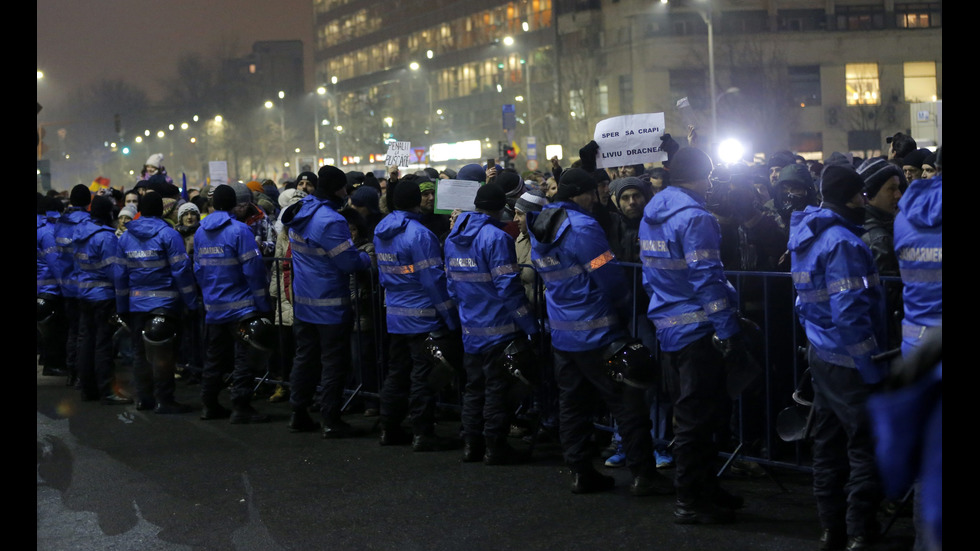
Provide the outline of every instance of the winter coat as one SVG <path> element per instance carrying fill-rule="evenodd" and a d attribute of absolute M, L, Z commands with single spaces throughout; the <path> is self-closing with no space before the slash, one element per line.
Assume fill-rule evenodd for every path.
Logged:
<path fill-rule="evenodd" d="M 203 220 L 194 235 L 194 254 L 193 263 L 195 277 L 202 291 L 205 310 L 205 322 L 209 324 L 219 324 L 242 320 L 259 312 L 271 311 L 268 294 L 268 276 L 260 251 L 248 226 L 238 221 L 225 211 L 216 211 Z"/>
<path fill-rule="evenodd" d="M 459 325 L 455 304 L 448 295 L 446 277 L 439 241 L 435 235 L 421 224 L 419 214 L 398 210 L 384 218 L 375 229 L 374 241 L 380 280 L 386 292 L 386 315 L 389 334 L 420 334 L 445 329 L 456 330 Z"/>
<path fill-rule="evenodd" d="M 520 280 L 513 239 L 501 229 L 503 225 L 484 213 L 466 212 L 459 216 L 446 241 L 446 268 L 449 296 L 458 304 L 464 351 L 473 354 L 480 354 L 501 343 L 513 340 L 516 334 L 534 334 L 538 331 Z"/>
<path fill-rule="evenodd" d="M 904 286 L 903 294 L 905 317 L 903 321 L 903 354 L 915 346 L 925 327 L 942 326 L 942 174 L 931 179 L 913 181 L 899 202 L 899 213 L 894 224 L 894 243 Z"/>
<path fill-rule="evenodd" d="M 654 196 L 645 208 L 639 234 L 643 267 L 643 285 L 650 298 L 648 316 L 657 329 L 657 337 L 664 351 L 677 351 L 705 336 L 715 333 L 720 339 L 727 339 L 739 333 L 737 314 L 737 297 L 734 289 L 725 277 L 720 251 L 721 236 L 719 223 L 705 206 L 704 200 L 692 191 L 673 185 Z"/>
<path fill-rule="evenodd" d="M 873 361 L 871 356 L 880 352 L 879 343 L 886 343 L 885 297 L 871 251 L 859 236 L 863 230 L 829 209 L 810 206 L 803 211 L 794 212 L 791 217 L 789 248 L 792 258 L 792 276 L 797 293 L 796 308 L 811 346 L 818 357 L 831 364 L 858 369 L 863 379 L 870 384 L 878 383 L 884 376 L 886 367 Z"/>
<path fill-rule="evenodd" d="M 126 261 L 126 271 L 116 291 L 128 291 L 128 305 L 125 298 L 116 301 L 119 312 L 150 312 L 161 309 L 173 312 L 178 311 L 180 300 L 190 310 L 197 309 L 196 289 L 191 262 L 186 253 L 182 237 L 162 218 L 145 216 L 127 223 L 127 230 L 119 239 L 120 250 Z"/>

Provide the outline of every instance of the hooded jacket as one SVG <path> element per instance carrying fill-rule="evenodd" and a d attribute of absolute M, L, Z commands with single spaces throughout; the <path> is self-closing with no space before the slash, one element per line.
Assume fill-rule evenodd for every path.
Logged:
<path fill-rule="evenodd" d="M 546 205 L 541 212 L 527 212 L 527 222 L 532 245 L 532 261 L 544 283 L 553 345 L 556 349 L 568 352 L 589 351 L 604 347 L 616 340 L 626 338 L 625 322 L 628 318 L 629 293 L 622 269 L 615 264 L 615 257 L 598 222 L 575 203 L 562 201 Z"/>
<path fill-rule="evenodd" d="M 121 256 L 114 228 L 98 224 L 90 218 L 77 224 L 73 233 L 74 262 L 78 294 L 78 298 L 91 302 L 117 299 L 125 304 L 125 296 L 117 297 L 116 286 L 121 282 L 125 272 L 125 262 Z"/>
<path fill-rule="evenodd" d="M 831 364 L 858 369 L 865 382 L 872 384 L 879 382 L 885 374 L 885 368 L 872 361 L 871 356 L 879 352 L 879 342 L 886 343 L 885 296 L 871 252 L 860 236 L 862 230 L 829 209 L 812 206 L 792 214 L 788 247 L 792 254 L 792 276 L 797 293 L 796 308 L 811 346 L 820 358 Z"/>
<path fill-rule="evenodd" d="M 464 350 L 471 354 L 480 354 L 503 342 L 511 341 L 521 331 L 530 335 L 538 332 L 520 280 L 520 270 L 517 264 L 514 240 L 502 229 L 503 225 L 484 213 L 465 212 L 460 214 L 446 241 L 446 268 L 449 296 L 458 304 Z"/>
<path fill-rule="evenodd" d="M 72 207 L 76 210 L 66 211 L 55 224 L 54 231 L 55 248 L 48 256 L 48 265 L 59 285 L 62 295 L 67 298 L 76 298 L 78 294 L 77 283 L 77 277 L 75 273 L 73 240 L 74 230 L 79 223 L 90 219 L 89 213 L 83 209 Z"/>
<path fill-rule="evenodd" d="M 283 212 L 281 220 L 289 235 L 292 258 L 293 309 L 295 318 L 303 322 L 324 325 L 333 325 L 345 323 L 351 320 L 349 273 L 370 268 L 370 256 L 355 249 L 347 222 L 337 211 L 338 204 L 309 194 L 298 202 L 291 205 Z"/>
<path fill-rule="evenodd" d="M 707 209 L 703 199 L 685 188 L 671 186 L 654 196 L 645 208 L 639 234 L 644 287 L 650 297 L 648 316 L 657 329 L 657 336 L 664 351 L 678 351 L 701 338 L 715 333 L 723 340 L 739 333 L 736 292 L 726 278 L 720 255 L 721 231 L 716 219 Z"/>
<path fill-rule="evenodd" d="M 931 179 L 913 181 L 899 202 L 899 211 L 894 228 L 894 242 L 904 287 L 903 354 L 916 345 L 925 327 L 942 326 L 942 174 Z"/>
<path fill-rule="evenodd" d="M 202 220 L 194 236 L 194 274 L 203 294 L 206 324 L 217 324 L 239 321 L 257 312 L 267 312 L 271 310 L 269 301 L 267 272 L 255 239 L 249 227 L 235 219 L 227 211 L 216 211 Z"/>
<path fill-rule="evenodd" d="M 48 213 L 48 216 L 37 216 L 37 296 L 44 294 L 57 296 L 61 294 L 58 282 L 50 263 L 54 261 L 57 255 L 57 247 L 54 235 L 55 224 L 59 213 Z"/>
<path fill-rule="evenodd" d="M 120 251 L 126 262 L 125 274 L 117 287 L 117 292 L 128 292 L 128 305 L 124 297 L 116 300 L 118 312 L 151 312 L 157 309 L 177 311 L 180 299 L 187 308 L 193 310 L 197 308 L 196 291 L 191 262 L 186 253 L 182 238 L 163 218 L 145 216 L 127 223 L 127 230 L 119 239 Z"/>
<path fill-rule="evenodd" d="M 401 210 L 396 210 L 384 218 L 375 229 L 374 243 L 378 265 L 380 281 L 386 292 L 387 318 L 388 332 L 394 334 L 416 334 L 437 331 L 444 328 L 455 330 L 459 325 L 455 302 L 448 296 L 446 276 L 439 242 L 435 235 L 421 224 L 418 214 Z"/>

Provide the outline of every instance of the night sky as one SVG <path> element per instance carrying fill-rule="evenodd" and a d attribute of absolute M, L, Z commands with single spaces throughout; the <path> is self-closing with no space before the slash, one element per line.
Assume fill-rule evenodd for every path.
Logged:
<path fill-rule="evenodd" d="M 42 104 L 58 103 L 81 86 L 107 79 L 122 79 L 142 87 L 152 99 L 160 99 L 159 81 L 174 76 L 177 58 L 184 52 L 198 52 L 209 58 L 222 45 L 233 45 L 237 57 L 249 53 L 253 42 L 261 40 L 303 40 L 306 65 L 306 85 L 309 89 L 312 81 L 312 61 L 313 13 L 311 0 L 37 0 L 37 69 L 45 72 L 44 82 L 38 82 L 37 95 Z"/>

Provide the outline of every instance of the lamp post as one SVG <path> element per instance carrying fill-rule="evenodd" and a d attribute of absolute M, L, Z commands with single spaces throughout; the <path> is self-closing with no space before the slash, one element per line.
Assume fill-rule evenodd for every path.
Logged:
<path fill-rule="evenodd" d="M 427 119 L 428 123 L 427 126 L 430 133 L 434 127 L 433 120 L 433 112 L 432 89 L 431 82 L 427 79 L 423 77 L 423 81 L 426 83 L 428 108 Z M 421 67 L 419 63 L 413 60 L 409 65 L 409 69 L 414 72 L 419 71 Z"/>

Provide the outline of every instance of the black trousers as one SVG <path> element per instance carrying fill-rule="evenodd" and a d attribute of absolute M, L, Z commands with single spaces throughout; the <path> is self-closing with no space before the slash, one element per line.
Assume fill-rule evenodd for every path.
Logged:
<path fill-rule="evenodd" d="M 574 472 L 584 472 L 592 469 L 593 447 L 589 441 L 593 430 L 593 416 L 600 397 L 617 421 L 625 452 L 627 465 L 634 476 L 651 472 L 655 468 L 652 439 L 650 433 L 651 425 L 642 390 L 614 381 L 603 368 L 602 349 L 580 352 L 568 352 L 555 349 L 554 353 L 557 384 L 559 388 L 560 436 L 565 461 Z"/>
<path fill-rule="evenodd" d="M 115 329 L 110 323 L 110 317 L 115 313 L 115 300 L 93 301 L 79 300 L 79 319 L 76 363 L 83 396 L 89 399 L 96 399 L 114 394 L 114 356 L 112 339 Z"/>
<path fill-rule="evenodd" d="M 296 349 L 290 380 L 290 402 L 294 410 L 308 407 L 312 404 L 318 383 L 322 386 L 322 395 L 320 409 L 325 424 L 329 427 L 341 422 L 341 409 L 343 405 L 344 387 L 351 371 L 350 352 L 350 342 L 351 328 L 350 323 L 338 324 L 312 324 L 296 319 L 293 326 Z"/>
<path fill-rule="evenodd" d="M 382 423 L 387 426 L 398 426 L 407 416 L 411 419 L 414 435 L 427 435 L 433 432 L 436 393 L 430 386 L 428 381 L 433 365 L 424 347 L 428 334 L 390 334 L 389 370 L 382 387 L 381 396 L 380 412 Z"/>
<path fill-rule="evenodd" d="M 483 435 L 489 438 L 504 437 L 508 436 L 512 417 L 517 405 L 508 399 L 508 390 L 515 379 L 506 372 L 500 359 L 503 349 L 509 344 L 509 340 L 495 346 L 480 354 L 464 354 L 464 367 L 466 374 L 466 383 L 462 406 L 461 416 L 464 435 L 472 437 Z"/>
<path fill-rule="evenodd" d="M 674 455 L 676 467 L 675 482 L 678 500 L 689 504 L 711 500 L 717 491 L 718 483 L 713 468 L 718 452 L 716 436 L 725 434 L 731 405 L 725 389 L 725 372 L 722 354 L 711 344 L 711 335 L 707 335 L 677 351 L 664 353 L 664 375 L 674 403 L 675 436 Z"/>
<path fill-rule="evenodd" d="M 246 357 L 248 347 L 236 337 L 238 326 L 237 321 L 221 324 L 206 324 L 204 329 L 205 343 L 205 353 L 201 387 L 202 402 L 206 405 L 213 405 L 223 385 L 222 381 L 224 373 L 231 373 L 232 377 L 231 395 L 233 404 L 247 404 L 252 398 L 254 375 L 253 370 Z"/>
<path fill-rule="evenodd" d="M 143 339 L 143 330 L 147 322 L 157 315 L 150 312 L 133 312 L 130 317 L 131 323 L 131 334 L 133 349 L 133 376 L 138 400 L 143 401 L 155 400 L 156 404 L 174 402 L 175 383 L 174 376 L 176 356 L 180 337 L 179 332 L 170 344 L 168 361 L 155 361 L 151 364 L 147 356 L 145 343 Z M 179 316 L 172 316 L 177 320 L 176 327 L 180 327 Z"/>
<path fill-rule="evenodd" d="M 876 515 L 882 492 L 875 461 L 874 446 L 866 405 L 871 389 L 864 382 L 856 369 L 834 365 L 819 358 L 812 350 L 808 354 L 815 395 L 814 399 L 813 454 L 814 490 L 820 522 L 823 528 L 838 530 L 845 528 L 849 536 L 875 535 L 878 530 Z"/>

